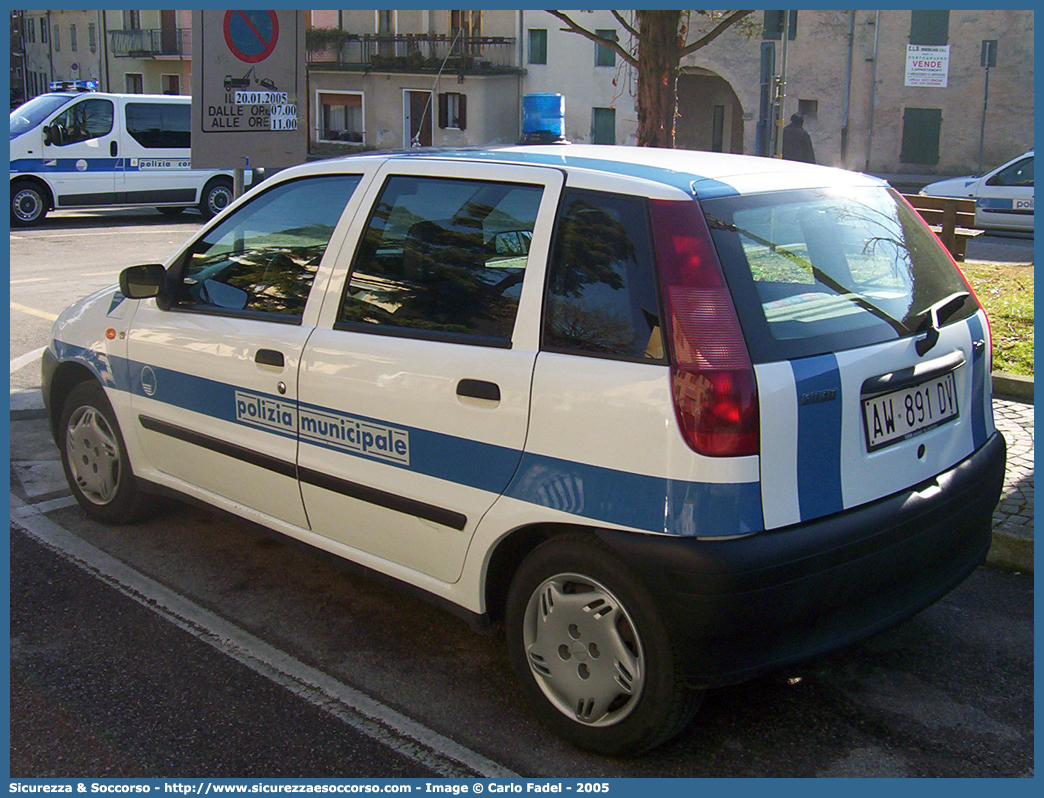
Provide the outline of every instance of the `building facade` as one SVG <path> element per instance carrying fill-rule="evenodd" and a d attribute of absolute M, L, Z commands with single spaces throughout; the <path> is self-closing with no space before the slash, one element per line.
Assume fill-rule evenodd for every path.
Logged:
<path fill-rule="evenodd" d="M 933 175 L 961 174 L 977 170 L 987 71 L 981 64 L 983 41 L 996 42 L 996 65 L 991 67 L 982 146 L 984 166 L 996 165 L 1033 147 L 1034 12 L 1030 10 L 912 10 L 846 11 L 794 11 L 787 43 L 786 83 L 782 117 L 785 122 L 794 112 L 803 114 L 819 163 L 875 173 Z M 781 12 L 755 12 L 764 15 L 765 36 L 748 38 L 731 31 L 684 60 L 679 88 L 678 145 L 704 149 L 717 149 L 713 121 L 723 117 L 730 126 L 722 137 L 724 151 L 764 153 L 763 95 L 766 73 L 779 74 L 782 64 Z"/>
<path fill-rule="evenodd" d="M 1033 147 L 1034 13 L 1030 10 L 804 10 L 790 13 L 785 37 L 782 11 L 755 11 L 753 33 L 732 29 L 683 61 L 678 86 L 677 147 L 752 154 L 773 153 L 773 103 L 783 71 L 782 120 L 801 112 L 820 163 L 883 174 L 946 175 L 977 171 L 980 151 L 986 168 Z M 365 148 L 390 149 L 414 145 L 459 146 L 513 143 L 519 139 L 522 98 L 527 93 L 562 93 L 565 98 L 567 139 L 578 143 L 635 144 L 637 72 L 609 49 L 563 29 L 563 22 L 541 10 L 413 10 L 336 10 L 307 12 L 308 83 L 307 120 L 310 153 L 323 156 Z M 103 89 L 121 92 L 186 93 L 190 91 L 191 11 L 86 11 L 21 11 L 25 98 L 44 92 L 52 79 L 96 79 Z M 579 24 L 632 50 L 635 44 L 625 26 L 609 10 L 566 12 Z M 689 36 L 698 35 L 701 17 L 692 15 Z M 622 11 L 624 21 L 632 24 L 634 12 Z"/>
<path fill-rule="evenodd" d="M 518 137 L 519 106 L 522 89 L 515 11 L 345 10 L 311 12 L 308 33 L 309 124 L 310 150 L 316 154 L 332 154 L 357 148 L 395 149 L 413 146 L 459 146 L 515 142 Z"/>
<path fill-rule="evenodd" d="M 50 81 L 95 80 L 102 91 L 157 94 L 188 94 L 190 90 L 191 46 L 191 12 L 167 10 L 66 10 L 36 11 L 23 11 L 26 99 L 46 92 Z"/>

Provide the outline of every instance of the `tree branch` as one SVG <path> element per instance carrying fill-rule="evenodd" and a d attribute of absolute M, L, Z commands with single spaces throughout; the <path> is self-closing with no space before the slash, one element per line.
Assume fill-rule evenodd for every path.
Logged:
<path fill-rule="evenodd" d="M 636 40 L 640 38 L 639 32 L 627 22 L 619 12 L 615 10 L 611 10 L 611 12 L 624 29 Z"/>
<path fill-rule="evenodd" d="M 638 59 L 616 42 L 605 39 L 579 25 L 566 15 L 558 11 L 546 10 L 546 12 L 567 25 L 563 30 L 575 33 L 596 43 L 611 49 L 627 63 L 636 68 L 638 67 Z"/>
<path fill-rule="evenodd" d="M 679 52 L 679 57 L 682 58 L 709 44 L 717 38 L 730 27 L 741 19 L 753 13 L 753 10 L 739 10 L 733 12 L 718 24 L 715 28 L 698 40 L 682 48 Z"/>

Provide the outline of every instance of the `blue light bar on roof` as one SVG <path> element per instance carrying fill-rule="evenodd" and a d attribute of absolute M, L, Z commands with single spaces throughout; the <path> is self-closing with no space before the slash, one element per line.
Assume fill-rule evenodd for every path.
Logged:
<path fill-rule="evenodd" d="M 564 96 L 560 94 L 541 93 L 523 95 L 522 144 L 536 144 L 569 143 L 564 136 Z"/>

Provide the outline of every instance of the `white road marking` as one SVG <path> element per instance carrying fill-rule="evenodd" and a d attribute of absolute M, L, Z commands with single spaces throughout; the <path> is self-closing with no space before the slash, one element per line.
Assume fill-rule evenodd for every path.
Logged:
<path fill-rule="evenodd" d="M 28 236 L 22 236 L 21 239 L 28 238 L 32 240 L 43 239 L 68 238 L 79 238 L 87 236 L 113 236 L 115 231 L 110 230 L 106 231 L 86 232 L 74 231 L 43 234 L 36 234 Z M 152 234 L 165 234 L 182 232 L 184 228 L 153 228 L 149 228 L 135 233 L 135 235 Z"/>
<path fill-rule="evenodd" d="M 17 371 L 39 360 L 46 347 L 41 347 L 37 349 L 10 360 L 10 373 L 13 374 Z"/>
<path fill-rule="evenodd" d="M 397 752 L 447 778 L 468 778 L 476 774 L 485 778 L 518 778 L 518 774 L 449 739 L 374 699 L 301 662 L 143 574 L 79 538 L 12 494 L 10 498 L 12 520 L 32 538 L 60 556 L 207 644 Z"/>
<path fill-rule="evenodd" d="M 111 270 L 83 273 L 79 276 L 86 277 L 93 277 L 102 276 L 115 277 L 118 275 L 118 271 L 113 270 L 109 269 Z"/>

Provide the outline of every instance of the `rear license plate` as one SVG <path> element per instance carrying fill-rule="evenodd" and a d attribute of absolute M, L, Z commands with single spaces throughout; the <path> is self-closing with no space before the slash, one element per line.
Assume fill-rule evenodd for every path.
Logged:
<path fill-rule="evenodd" d="M 909 388 L 902 389 L 863 400 L 863 413 L 868 451 L 873 451 L 918 435 L 959 417 L 959 412 L 954 371 L 942 376 Z"/>

